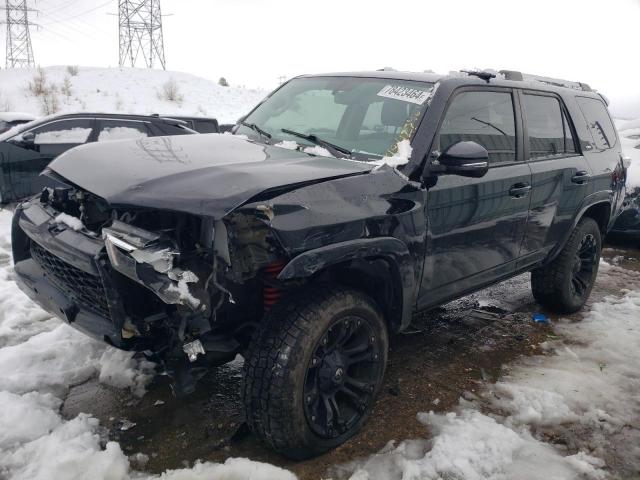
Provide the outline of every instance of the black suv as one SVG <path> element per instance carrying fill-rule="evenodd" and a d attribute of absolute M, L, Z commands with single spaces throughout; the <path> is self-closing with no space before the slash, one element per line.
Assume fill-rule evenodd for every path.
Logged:
<path fill-rule="evenodd" d="M 182 392 L 192 390 L 195 379 L 210 367 L 244 355 L 246 422 L 256 434 L 280 453 L 297 459 L 315 455 L 342 443 L 358 431 L 369 415 L 385 371 L 389 335 L 407 329 L 416 311 L 427 309 L 529 270 L 535 299 L 550 310 L 568 313 L 581 309 L 590 294 L 598 269 L 602 238 L 614 221 L 624 196 L 625 171 L 620 145 L 603 98 L 585 85 L 509 72 L 445 76 L 384 71 L 296 77 L 276 90 L 235 127 L 234 135 L 171 137 L 79 147 L 55 160 L 46 174 L 67 186 L 49 190 L 16 208 L 13 226 L 13 253 L 18 281 L 28 295 L 73 326 L 120 349 L 152 352 Z"/>
<path fill-rule="evenodd" d="M 26 123 L 0 136 L 0 204 L 5 204 L 31 196 L 40 191 L 43 187 L 52 185 L 49 179 L 38 175 L 57 156 L 75 147 L 86 143 L 159 136 L 191 134 L 196 133 L 189 128 L 187 123 L 176 119 L 135 115 L 82 113 L 49 116 L 34 122 Z"/>

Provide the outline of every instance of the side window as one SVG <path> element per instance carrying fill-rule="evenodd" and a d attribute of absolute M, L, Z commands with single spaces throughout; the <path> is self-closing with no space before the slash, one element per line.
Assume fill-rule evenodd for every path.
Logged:
<path fill-rule="evenodd" d="M 603 102 L 597 99 L 585 97 L 575 97 L 587 122 L 588 127 L 592 135 L 597 148 L 602 150 L 614 147 L 616 143 L 616 137 L 615 128 L 612 123 L 606 108 Z"/>
<path fill-rule="evenodd" d="M 576 152 L 572 134 L 566 116 L 561 107 L 560 101 L 556 97 L 531 94 L 524 94 L 524 110 L 529 139 L 529 150 L 531 159 L 560 155 L 572 154 Z"/>
<path fill-rule="evenodd" d="M 198 132 L 203 134 L 210 133 L 219 133 L 218 123 L 214 121 L 210 121 L 196 120 L 195 122 L 194 129 Z"/>
<path fill-rule="evenodd" d="M 142 122 L 121 121 L 115 120 L 101 120 L 98 136 L 98 142 L 129 139 L 137 139 L 147 137 L 149 136 L 149 131 L 146 124 Z"/>
<path fill-rule="evenodd" d="M 153 123 L 155 128 L 160 131 L 161 135 L 174 136 L 187 134 L 191 134 L 194 132 L 186 128 L 181 125 L 175 125 L 162 122 Z"/>
<path fill-rule="evenodd" d="M 516 160 L 516 145 L 515 118 L 512 94 L 504 92 L 484 91 L 468 91 L 457 95 L 454 99 L 445 115 L 439 134 L 439 150 L 443 151 L 453 144 L 462 141 L 473 141 L 483 146 L 489 152 L 489 162 L 493 164 L 499 163 L 512 162 Z"/>
<path fill-rule="evenodd" d="M 79 145 L 87 142 L 92 131 L 92 125 L 93 121 L 89 119 L 79 119 L 77 120 L 64 120 L 47 124 L 32 130 L 35 135 L 34 143 L 37 145 Z"/>

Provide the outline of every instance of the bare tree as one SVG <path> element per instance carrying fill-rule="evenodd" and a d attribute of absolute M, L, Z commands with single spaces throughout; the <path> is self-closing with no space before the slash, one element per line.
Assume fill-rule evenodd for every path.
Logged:
<path fill-rule="evenodd" d="M 175 102 L 179 104 L 184 100 L 184 96 L 180 92 L 179 86 L 175 79 L 172 78 L 163 84 L 162 97 L 165 100 Z"/>

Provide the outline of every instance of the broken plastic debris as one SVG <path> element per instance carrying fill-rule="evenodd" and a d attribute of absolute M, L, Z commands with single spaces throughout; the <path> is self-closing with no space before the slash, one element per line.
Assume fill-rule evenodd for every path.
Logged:
<path fill-rule="evenodd" d="M 183 344 L 183 350 L 188 357 L 190 362 L 195 362 L 199 354 L 205 354 L 204 348 L 200 340 L 196 340 L 191 342 Z"/>
<path fill-rule="evenodd" d="M 131 422 L 131 421 L 127 419 L 123 419 L 120 423 L 120 425 L 119 430 L 123 431 L 127 431 L 135 427 L 137 423 Z"/>
<path fill-rule="evenodd" d="M 195 310 L 200 304 L 200 300 L 193 296 L 189 290 L 188 283 L 195 283 L 198 281 L 198 277 L 192 272 L 182 272 L 176 286 L 174 283 L 165 288 L 167 292 L 177 293 L 180 301 L 185 302 Z M 169 275 L 170 279 L 171 275 Z"/>
<path fill-rule="evenodd" d="M 131 251 L 130 254 L 138 263 L 145 263 L 150 265 L 159 273 L 167 273 L 173 268 L 174 262 L 174 258 L 178 256 L 177 252 L 172 251 L 168 248 L 164 248 L 159 250 L 150 249 L 139 249 Z"/>
<path fill-rule="evenodd" d="M 156 400 L 153 405 L 156 406 L 160 406 L 165 404 L 165 402 L 161 400 Z"/>

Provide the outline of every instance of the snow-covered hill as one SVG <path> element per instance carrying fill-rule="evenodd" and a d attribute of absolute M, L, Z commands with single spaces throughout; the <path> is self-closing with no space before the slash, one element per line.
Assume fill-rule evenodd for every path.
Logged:
<path fill-rule="evenodd" d="M 185 73 L 143 69 L 123 68 L 99 68 L 79 67 L 75 75 L 73 69 L 63 66 L 42 68 L 48 88 L 53 87 L 59 110 L 63 112 L 89 111 L 98 112 L 115 112 L 145 114 L 157 113 L 208 116 L 216 117 L 222 123 L 235 122 L 238 117 L 246 113 L 266 95 L 266 91 L 232 87 L 222 87 L 211 81 Z M 39 74 L 38 69 L 0 70 L 0 111 L 21 111 L 40 115 L 50 112 L 43 111 L 42 98 L 31 92 L 29 86 Z M 176 101 L 166 100 L 165 86 L 177 86 Z"/>

